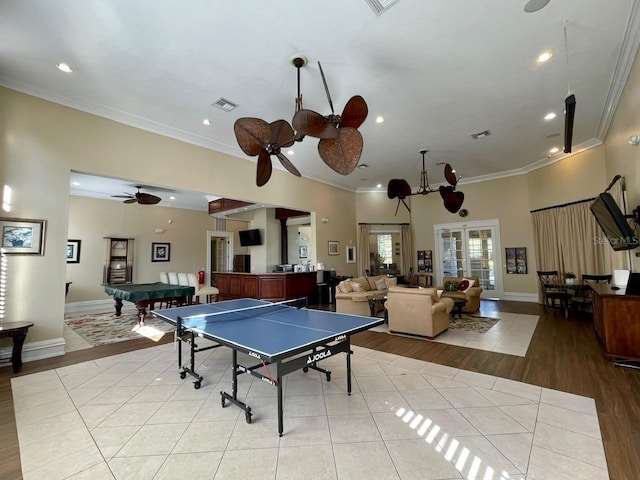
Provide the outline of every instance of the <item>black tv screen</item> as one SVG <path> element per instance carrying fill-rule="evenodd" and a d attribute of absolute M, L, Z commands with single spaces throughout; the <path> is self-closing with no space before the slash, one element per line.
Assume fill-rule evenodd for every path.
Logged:
<path fill-rule="evenodd" d="M 251 229 L 253 230 L 238 231 L 240 241 L 240 245 L 244 247 L 247 246 L 256 246 L 262 244 L 260 230 L 258 229 Z"/>
<path fill-rule="evenodd" d="M 605 192 L 599 195 L 596 199 L 590 206 L 592 212 L 611 246 L 615 251 L 628 250 L 633 249 L 639 246 L 638 238 L 635 234 L 628 221 L 611 195 Z"/>

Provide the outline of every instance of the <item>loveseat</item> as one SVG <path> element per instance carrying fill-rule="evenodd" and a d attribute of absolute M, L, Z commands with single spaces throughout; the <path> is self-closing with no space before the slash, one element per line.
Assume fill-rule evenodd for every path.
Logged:
<path fill-rule="evenodd" d="M 400 333 L 409 334 L 432 338 L 445 331 L 449 328 L 449 319 L 454 303 L 451 298 L 439 297 L 436 288 L 410 288 L 398 286 L 390 286 L 385 307 L 387 311 L 389 329 L 391 333 Z"/>
<path fill-rule="evenodd" d="M 341 282 L 336 286 L 336 291 L 335 295 L 336 303 L 336 312 L 366 316 L 370 316 L 370 311 L 368 299 L 372 297 L 386 295 L 389 287 L 397 284 L 397 279 L 394 277 L 388 277 L 384 275 L 377 275 L 379 276 L 361 277 L 348 279 Z M 384 309 L 383 305 L 378 305 L 377 309 Z"/>
<path fill-rule="evenodd" d="M 470 276 L 466 277 L 444 277 L 443 282 L 441 286 L 436 287 L 437 290 L 443 290 L 441 297 L 447 297 L 452 299 L 461 298 L 466 300 L 466 304 L 462 308 L 462 312 L 471 313 L 478 311 L 480 308 L 480 297 L 483 290 L 480 286 L 478 277 Z M 469 283 L 465 286 L 463 282 L 465 280 Z"/>

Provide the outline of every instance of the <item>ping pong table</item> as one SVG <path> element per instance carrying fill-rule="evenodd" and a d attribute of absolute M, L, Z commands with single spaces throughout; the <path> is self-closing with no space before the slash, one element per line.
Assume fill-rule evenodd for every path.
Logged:
<path fill-rule="evenodd" d="M 285 375 L 301 369 L 305 372 L 312 369 L 325 374 L 327 381 L 331 381 L 331 372 L 318 367 L 318 362 L 342 352 L 346 353 L 347 381 L 347 393 L 351 395 L 351 357 L 350 336 L 383 323 L 384 319 L 292 307 L 290 302 L 270 302 L 252 299 L 237 299 L 208 304 L 186 306 L 154 311 L 154 315 L 176 326 L 176 338 L 178 346 L 178 365 L 182 379 L 188 374 L 196 378 L 193 386 L 199 389 L 203 378 L 195 372 L 194 354 L 205 349 L 227 346 L 232 349 L 232 393 L 221 391 L 221 405 L 225 408 L 227 400 L 245 411 L 246 422 L 251 423 L 251 407 L 238 399 L 238 375 L 248 374 L 277 387 L 278 433 L 283 435 L 283 413 L 282 380 Z M 182 367 L 182 354 L 181 345 L 183 341 L 190 343 L 190 367 Z M 199 350 L 195 344 L 195 337 L 203 337 L 217 344 Z M 238 364 L 238 351 L 245 354 L 253 361 L 251 365 Z M 269 372 L 269 365 L 275 365 L 275 372 Z"/>

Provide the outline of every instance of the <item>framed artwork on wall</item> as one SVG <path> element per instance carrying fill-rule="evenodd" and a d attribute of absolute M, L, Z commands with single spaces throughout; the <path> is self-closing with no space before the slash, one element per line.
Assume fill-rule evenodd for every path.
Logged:
<path fill-rule="evenodd" d="M 73 240 L 69 239 L 67 242 L 67 250 L 66 259 L 67 263 L 79 263 L 80 259 L 80 252 L 81 240 Z"/>
<path fill-rule="evenodd" d="M 348 245 L 346 248 L 346 263 L 356 263 L 356 249 L 355 245 Z"/>
<path fill-rule="evenodd" d="M 0 217 L 0 245 L 4 250 L 6 254 L 44 255 L 44 246 L 46 221 L 42 220 L 7 218 Z"/>
<path fill-rule="evenodd" d="M 299 246 L 299 258 L 301 259 L 306 258 L 308 257 L 308 253 L 307 246 Z"/>
<path fill-rule="evenodd" d="M 333 256 L 339 255 L 339 242 L 337 241 L 329 241 L 328 244 L 328 255 Z"/>
<path fill-rule="evenodd" d="M 152 262 L 170 262 L 170 243 L 164 243 L 152 242 Z"/>
<path fill-rule="evenodd" d="M 526 247 L 506 247 L 505 250 L 506 266 L 507 274 L 527 274 Z"/>

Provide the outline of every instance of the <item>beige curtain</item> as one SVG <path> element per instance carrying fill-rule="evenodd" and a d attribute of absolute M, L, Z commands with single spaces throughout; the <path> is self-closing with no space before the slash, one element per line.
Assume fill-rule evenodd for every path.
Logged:
<path fill-rule="evenodd" d="M 401 272 L 404 276 L 408 278 L 412 264 L 412 252 L 411 229 L 411 225 L 400 225 L 400 232 L 401 254 L 400 258 L 401 260 Z"/>
<path fill-rule="evenodd" d="M 369 269 L 370 263 L 369 238 L 370 232 L 370 225 L 364 224 L 360 224 L 358 229 L 357 250 L 357 263 L 358 275 L 365 275 L 365 270 Z"/>
<path fill-rule="evenodd" d="M 602 242 L 603 233 L 590 209 L 593 198 L 570 204 L 532 212 L 532 216 L 537 269 L 541 271 L 548 270 L 556 270 L 561 273 L 574 272 L 579 279 L 582 274 L 612 274 L 614 269 L 629 269 L 628 252 L 614 252 L 607 242 Z M 609 191 L 624 212 L 623 193 L 623 182 L 621 178 Z"/>

